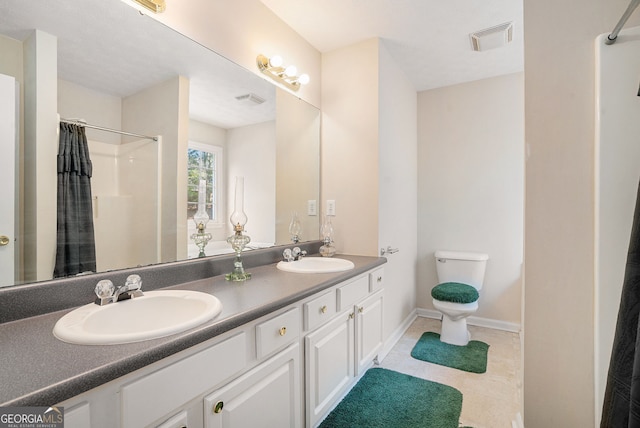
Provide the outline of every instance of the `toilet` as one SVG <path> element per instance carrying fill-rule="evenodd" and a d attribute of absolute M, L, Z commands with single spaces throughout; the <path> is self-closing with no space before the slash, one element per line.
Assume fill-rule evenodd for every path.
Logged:
<path fill-rule="evenodd" d="M 471 338 L 467 328 L 466 318 L 477 311 L 478 305 L 479 291 L 482 289 L 488 255 L 483 253 L 450 251 L 435 251 L 436 267 L 439 284 L 432 289 L 433 306 L 443 314 L 442 321 L 442 329 L 440 339 L 443 342 L 455 345 L 466 346 Z"/>

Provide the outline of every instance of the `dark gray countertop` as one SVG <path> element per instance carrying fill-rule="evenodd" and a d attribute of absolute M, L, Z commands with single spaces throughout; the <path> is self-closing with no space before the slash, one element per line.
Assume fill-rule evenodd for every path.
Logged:
<path fill-rule="evenodd" d="M 251 267 L 252 279 L 243 283 L 226 282 L 223 275 L 193 281 L 170 287 L 200 291 L 215 295 L 222 303 L 223 309 L 220 315 L 213 320 L 191 330 L 162 338 L 135 343 L 118 345 L 75 345 L 62 342 L 53 336 L 52 331 L 57 320 L 72 309 L 38 315 L 0 324 L 0 406 L 50 406 L 84 392 L 226 332 L 385 263 L 385 258 L 339 255 L 354 262 L 356 268 L 345 272 L 321 274 L 302 274 L 282 272 L 273 264 Z"/>

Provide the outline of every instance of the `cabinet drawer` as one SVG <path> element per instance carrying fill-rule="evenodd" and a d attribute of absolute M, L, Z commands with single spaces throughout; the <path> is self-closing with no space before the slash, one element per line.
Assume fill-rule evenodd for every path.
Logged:
<path fill-rule="evenodd" d="M 369 291 L 369 280 L 367 275 L 356 280 L 337 289 L 337 299 L 338 311 L 341 311 L 353 305 L 358 301 L 368 295 Z"/>
<path fill-rule="evenodd" d="M 384 269 L 382 268 L 374 271 L 369 274 L 369 278 L 370 292 L 372 293 L 384 287 Z"/>
<path fill-rule="evenodd" d="M 308 331 L 312 330 L 331 318 L 336 312 L 336 300 L 335 293 L 333 290 L 317 298 L 304 304 L 304 322 L 305 330 Z"/>
<path fill-rule="evenodd" d="M 243 332 L 209 348 L 195 354 L 122 387 L 121 392 L 122 428 L 137 428 L 145 426 L 179 407 L 243 369 L 247 361 L 246 336 Z"/>
<path fill-rule="evenodd" d="M 276 350 L 284 347 L 298 338 L 299 334 L 300 321 L 298 308 L 293 308 L 286 312 L 256 326 L 256 342 L 257 358 L 260 359 Z"/>

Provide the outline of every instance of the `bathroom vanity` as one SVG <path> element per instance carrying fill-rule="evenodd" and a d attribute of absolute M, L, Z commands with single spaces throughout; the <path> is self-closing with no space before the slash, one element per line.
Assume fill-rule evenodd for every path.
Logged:
<path fill-rule="evenodd" d="M 0 340 L 13 348 L 0 354 L 1 363 L 13 367 L 14 372 L 3 374 L 2 385 L 15 385 L 2 392 L 2 405 L 64 405 L 66 427 L 260 427 L 311 427 L 317 425 L 376 358 L 383 341 L 384 258 L 340 256 L 353 262 L 354 269 L 339 273 L 302 274 L 280 271 L 273 263 L 251 268 L 252 280 L 242 283 L 230 283 L 221 275 L 189 282 L 170 287 L 214 294 L 223 303 L 222 313 L 215 319 L 185 332 L 162 338 L 129 344 L 96 346 L 74 345 L 59 341 L 51 333 L 54 324 L 67 310 L 0 324 Z"/>

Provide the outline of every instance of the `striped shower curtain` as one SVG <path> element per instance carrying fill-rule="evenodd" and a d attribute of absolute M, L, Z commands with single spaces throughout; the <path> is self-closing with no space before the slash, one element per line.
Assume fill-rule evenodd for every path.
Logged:
<path fill-rule="evenodd" d="M 60 123 L 60 132 L 59 147 L 57 159 L 57 246 L 54 278 L 64 277 L 83 273 L 96 271 L 96 262 L 91 190 L 92 163 L 89 157 L 89 151 L 84 128 L 74 124 Z"/>

